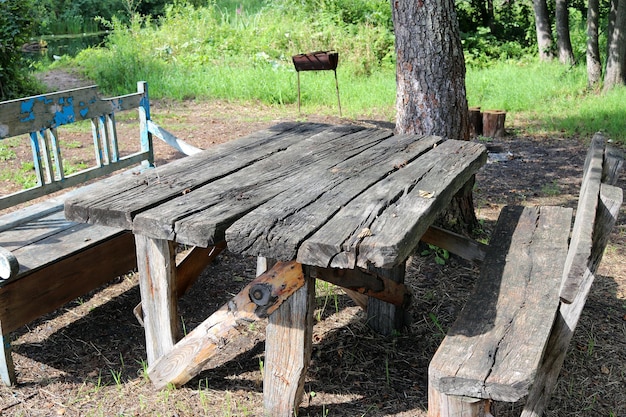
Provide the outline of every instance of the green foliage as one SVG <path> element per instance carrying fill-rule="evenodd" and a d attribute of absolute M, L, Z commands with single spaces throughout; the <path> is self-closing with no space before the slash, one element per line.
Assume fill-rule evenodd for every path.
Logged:
<path fill-rule="evenodd" d="M 33 0 L 0 0 L 0 100 L 5 100 L 15 98 L 33 93 L 36 89 L 36 83 L 28 72 L 24 70 L 27 66 L 23 60 L 21 49 L 22 45 L 29 41 L 34 25 L 31 15 Z"/>

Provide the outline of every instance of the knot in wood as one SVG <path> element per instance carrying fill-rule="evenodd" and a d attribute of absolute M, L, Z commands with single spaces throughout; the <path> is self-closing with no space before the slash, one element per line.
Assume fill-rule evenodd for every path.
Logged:
<path fill-rule="evenodd" d="M 265 283 L 257 283 L 252 286 L 249 291 L 249 295 L 252 302 L 259 306 L 266 306 L 270 302 L 273 288 L 271 284 Z"/>

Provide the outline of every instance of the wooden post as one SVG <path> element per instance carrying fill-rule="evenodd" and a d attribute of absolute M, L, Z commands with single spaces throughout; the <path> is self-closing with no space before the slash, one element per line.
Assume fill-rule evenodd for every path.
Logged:
<path fill-rule="evenodd" d="M 206 248 L 195 247 L 180 261 L 176 267 L 176 294 L 179 298 L 183 296 L 198 278 L 206 266 L 212 262 L 226 247 L 226 242 L 222 241 L 214 246 Z M 135 316 L 141 325 L 144 326 L 142 303 L 140 302 L 133 310 Z"/>
<path fill-rule="evenodd" d="M 472 398 L 447 395 L 438 391 L 434 387 L 428 386 L 428 417 L 493 417 L 489 411 L 490 404 L 488 400 L 474 399 Z"/>
<path fill-rule="evenodd" d="M 369 296 L 367 308 L 367 323 L 372 329 L 384 335 L 390 335 L 395 331 L 400 331 L 405 327 L 406 311 L 404 307 L 394 305 Z M 403 283 L 405 274 L 405 262 L 390 269 L 372 268 L 372 271 L 376 274 L 390 279 L 398 283 Z"/>
<path fill-rule="evenodd" d="M 10 336 L 9 334 L 4 335 L 2 328 L 2 324 L 0 320 L 0 382 L 7 386 L 14 385 L 16 381 L 14 366 L 12 359 L 11 351 Z"/>
<path fill-rule="evenodd" d="M 482 125 L 483 131 L 483 136 L 497 138 L 503 137 L 505 133 L 505 124 L 506 112 L 502 110 L 487 110 L 483 112 L 483 121 Z"/>
<path fill-rule="evenodd" d="M 264 403 L 265 415 L 273 417 L 289 417 L 297 415 L 297 409 L 301 401 L 304 390 L 304 379 L 311 359 L 314 303 L 315 289 L 315 281 L 308 270 L 305 273 L 305 284 L 287 300 L 270 317 L 266 332 L 264 375 Z"/>
<path fill-rule="evenodd" d="M 146 346 L 148 365 L 154 363 L 157 359 L 171 350 L 178 338 L 179 332 L 177 312 L 177 300 L 175 276 L 176 269 L 175 258 L 175 243 L 167 240 L 154 239 L 139 235 L 135 235 L 139 280 L 146 340 Z"/>

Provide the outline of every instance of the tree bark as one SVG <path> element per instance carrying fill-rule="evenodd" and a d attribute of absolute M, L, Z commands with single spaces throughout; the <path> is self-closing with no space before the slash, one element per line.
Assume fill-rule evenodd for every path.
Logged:
<path fill-rule="evenodd" d="M 533 0 L 533 6 L 535 17 L 535 23 L 539 56 L 541 61 L 548 61 L 552 60 L 554 56 L 552 50 L 553 44 L 550 21 L 546 0 Z"/>
<path fill-rule="evenodd" d="M 468 110 L 465 87 L 465 66 L 457 19 L 453 0 L 426 2 L 410 0 L 395 0 L 392 7 L 396 40 L 397 66 L 397 87 L 396 108 L 397 112 L 396 131 L 401 134 L 413 134 L 438 135 L 449 138 L 469 139 Z"/>
<path fill-rule="evenodd" d="M 557 35 L 557 45 L 559 61 L 563 64 L 570 65 L 574 65 L 575 61 L 571 41 L 569 26 L 569 19 L 568 0 L 556 0 L 556 9 L 555 11 Z"/>
<path fill-rule="evenodd" d="M 397 85 L 396 108 L 397 112 L 396 131 L 400 134 L 438 135 L 447 138 L 469 140 L 469 116 L 465 85 L 465 65 L 454 0 L 431 1 L 393 0 L 392 7 L 396 43 L 397 65 L 396 77 Z M 464 187 L 451 203 L 447 211 L 438 222 L 455 231 L 467 232 L 473 229 L 477 224 L 470 187 Z"/>
<path fill-rule="evenodd" d="M 600 83 L 602 75 L 602 70 L 600 58 L 598 33 L 599 19 L 599 0 L 588 0 L 587 21 L 587 36 L 586 59 L 588 82 L 588 88 L 596 88 Z"/>
<path fill-rule="evenodd" d="M 606 92 L 614 87 L 618 85 L 624 85 L 626 73 L 626 19 L 626 0 L 618 1 L 614 26 L 611 32 L 611 37 L 607 40 L 609 45 L 603 91 Z"/>

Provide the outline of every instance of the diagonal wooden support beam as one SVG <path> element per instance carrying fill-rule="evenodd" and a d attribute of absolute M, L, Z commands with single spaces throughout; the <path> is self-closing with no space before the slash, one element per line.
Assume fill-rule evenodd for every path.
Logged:
<path fill-rule="evenodd" d="M 303 286 L 305 282 L 302 266 L 294 261 L 286 263 L 278 262 L 273 268 L 256 278 L 232 299 L 181 340 L 167 353 L 152 363 L 148 370 L 148 374 L 155 387 L 160 389 L 171 383 L 177 386 L 181 386 L 199 373 L 210 358 L 223 349 L 235 338 L 241 336 L 241 327 L 246 327 L 250 323 L 269 316 L 273 312 L 288 298 L 297 290 Z"/>

